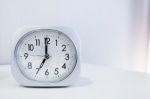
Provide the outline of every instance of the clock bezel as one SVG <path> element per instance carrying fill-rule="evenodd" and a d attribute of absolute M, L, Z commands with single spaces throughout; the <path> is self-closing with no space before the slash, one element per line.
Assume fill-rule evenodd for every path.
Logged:
<path fill-rule="evenodd" d="M 77 80 L 76 79 L 79 77 L 80 69 L 80 46 L 78 40 L 79 42 L 79 40 L 77 36 L 70 28 L 66 27 L 36 27 L 32 28 L 24 28 L 16 32 L 16 36 L 17 34 L 15 41 L 13 50 L 13 54 L 12 56 L 13 60 L 12 65 L 13 65 L 11 69 L 12 71 L 12 73 L 14 77 L 21 85 L 26 86 L 45 87 L 62 86 L 67 86 L 72 85 L 73 82 Z M 19 67 L 16 61 L 15 55 L 14 52 L 15 54 L 15 49 L 17 44 L 21 37 L 22 37 L 28 33 L 29 32 L 35 30 L 39 30 L 41 29 L 49 29 L 59 31 L 69 37 L 73 43 L 76 49 L 77 56 L 76 54 L 77 59 L 76 66 L 74 66 L 74 68 L 72 72 L 65 78 L 57 82 L 46 82 L 34 80 L 29 78 L 25 76 L 19 68 Z"/>
<path fill-rule="evenodd" d="M 20 44 L 25 38 L 35 33 L 35 32 L 39 32 L 40 30 L 40 32 L 44 30 L 44 31 L 48 30 L 50 32 L 57 32 L 67 37 L 71 42 L 71 44 L 72 42 L 75 47 L 74 43 L 73 42 L 65 33 L 64 33 L 60 31 L 52 29 L 37 29 L 35 30 L 29 31 L 29 32 L 23 35 L 17 43 L 15 49 L 14 54 L 15 58 L 14 56 L 15 60 L 15 61 L 20 70 L 24 76 L 31 80 L 41 82 L 49 82 L 53 83 L 58 82 L 67 78 L 73 71 L 76 65 L 78 57 L 77 54 L 76 46 L 75 49 L 76 53 L 75 58 L 76 58 L 76 62 L 74 66 L 73 67 L 73 68 L 69 73 L 67 76 L 59 78 L 61 79 L 57 81 L 41 81 L 33 79 L 32 79 L 25 74 L 22 69 L 17 60 L 17 51 Z"/>

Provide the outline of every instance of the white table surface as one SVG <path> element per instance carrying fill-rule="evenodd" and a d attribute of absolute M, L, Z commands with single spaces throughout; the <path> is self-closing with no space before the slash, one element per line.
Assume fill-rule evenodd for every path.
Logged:
<path fill-rule="evenodd" d="M 81 70 L 81 76 L 77 83 L 73 86 L 72 87 L 60 88 L 28 88 L 20 86 L 18 84 L 13 78 L 10 72 L 10 66 L 8 65 L 0 66 L 0 99 L 150 99 L 150 75 L 148 74 L 138 72 L 126 71 L 118 69 L 105 67 L 103 66 L 98 66 L 87 64 L 83 64 Z"/>

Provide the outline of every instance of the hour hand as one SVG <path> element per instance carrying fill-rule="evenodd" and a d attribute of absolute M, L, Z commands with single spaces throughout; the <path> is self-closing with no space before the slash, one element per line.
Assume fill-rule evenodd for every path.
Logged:
<path fill-rule="evenodd" d="M 43 66 L 46 60 L 46 58 L 44 58 L 42 62 L 43 63 L 41 63 L 39 68 L 36 69 L 38 69 L 36 73 L 37 75 L 39 71 Z"/>

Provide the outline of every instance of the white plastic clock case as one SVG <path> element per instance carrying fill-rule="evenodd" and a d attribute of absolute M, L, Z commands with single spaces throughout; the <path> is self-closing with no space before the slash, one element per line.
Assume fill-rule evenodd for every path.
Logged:
<path fill-rule="evenodd" d="M 81 50 L 80 45 L 80 40 L 77 34 L 75 34 L 71 28 L 67 27 L 63 27 L 59 26 L 60 27 L 24 27 L 19 29 L 15 34 L 13 42 L 12 59 L 12 63 L 11 70 L 12 74 L 17 82 L 21 85 L 23 86 L 34 87 L 61 87 L 70 86 L 74 84 L 78 79 L 80 74 L 80 57 L 81 53 L 80 55 Z M 37 29 L 49 29 L 56 30 L 60 31 L 65 34 L 71 39 L 74 44 L 76 48 L 77 54 L 77 62 L 75 67 L 71 74 L 66 78 L 58 82 L 50 83 L 52 82 L 41 82 L 34 80 L 29 79 L 22 74 L 21 70 L 20 70 L 16 61 L 15 55 L 14 51 L 15 53 L 15 48 L 17 43 L 21 37 L 30 31 L 35 30 Z"/>

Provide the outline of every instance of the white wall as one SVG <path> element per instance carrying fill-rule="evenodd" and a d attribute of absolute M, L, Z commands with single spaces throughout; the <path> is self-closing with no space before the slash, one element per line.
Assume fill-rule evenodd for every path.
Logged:
<path fill-rule="evenodd" d="M 141 0 L 2 0 L 0 3 L 0 64 L 5 64 L 10 63 L 11 59 L 10 58 L 10 52 L 11 40 L 14 33 L 19 27 L 26 26 L 33 26 L 31 25 L 40 26 L 68 26 L 72 28 L 80 35 L 82 43 L 82 61 L 88 63 L 98 64 L 106 66 L 113 66 L 128 69 L 130 68 L 130 54 L 132 33 L 132 29 L 134 14 L 133 15 L 134 7 L 134 3 Z"/>

